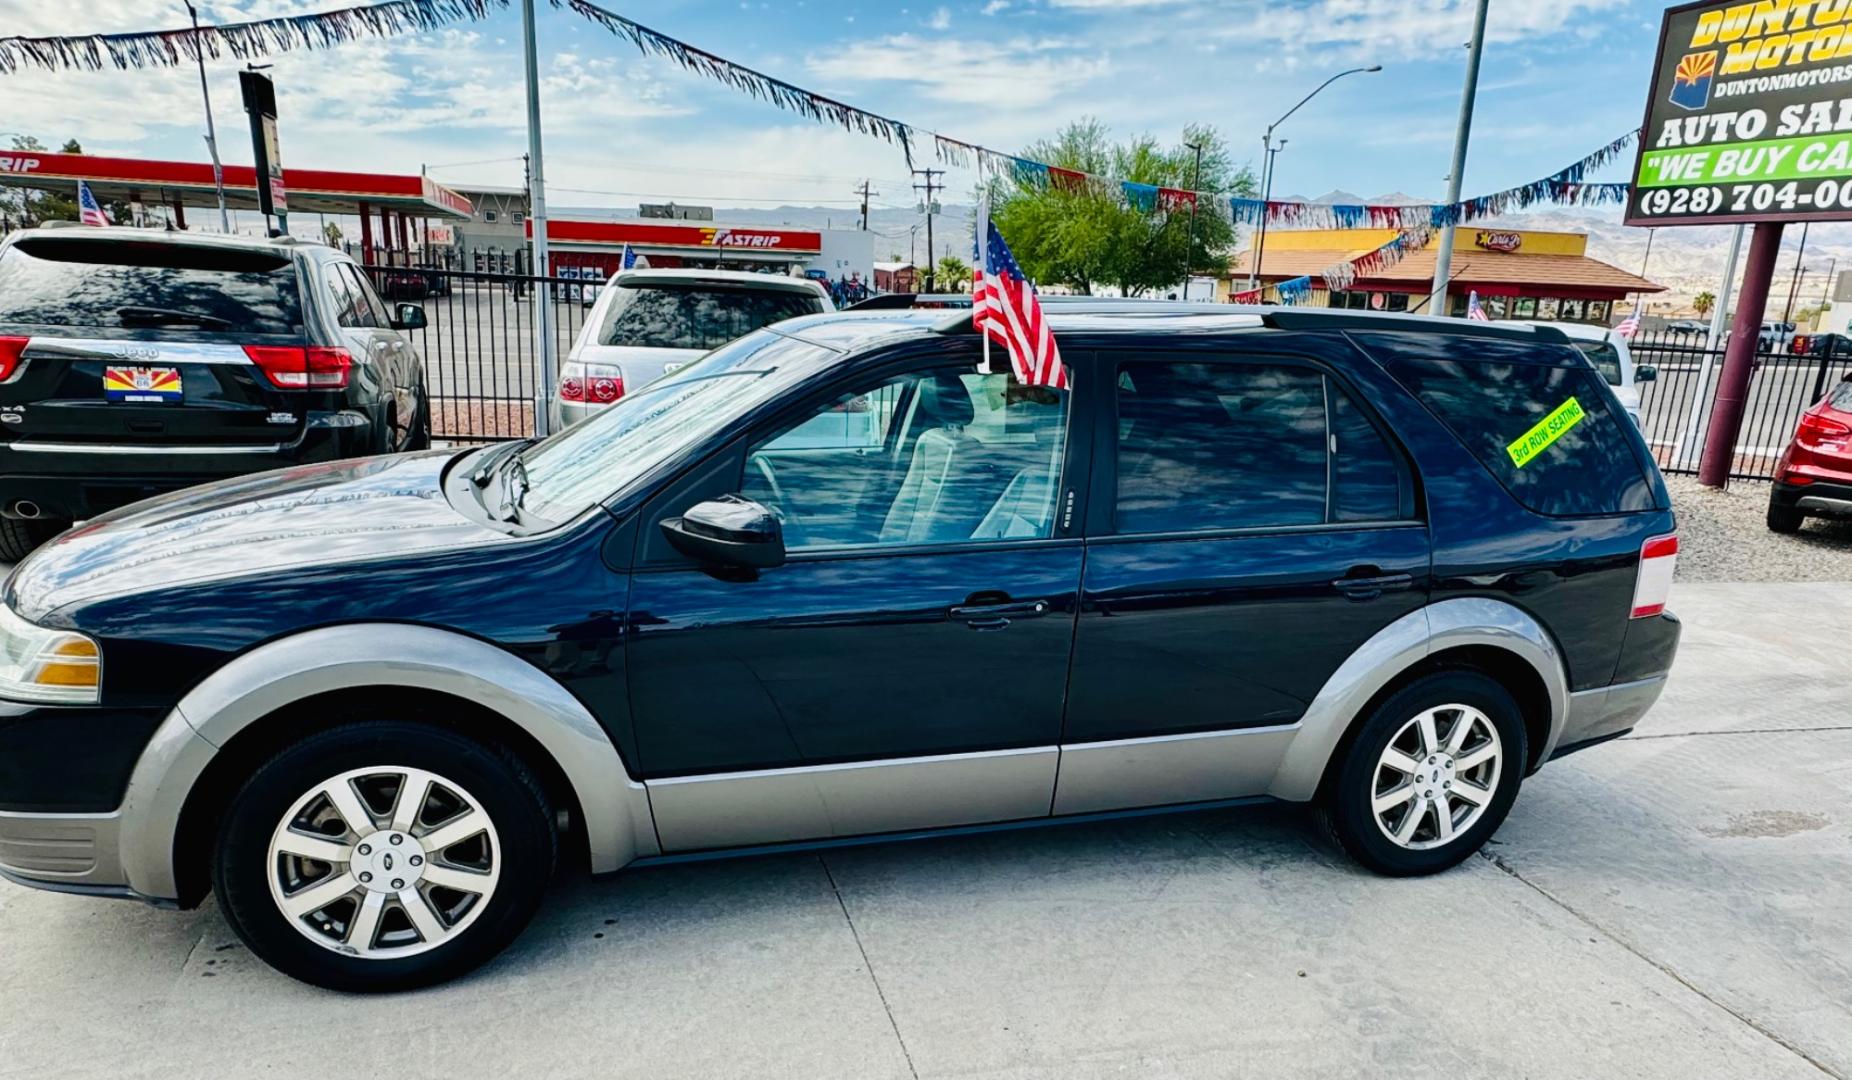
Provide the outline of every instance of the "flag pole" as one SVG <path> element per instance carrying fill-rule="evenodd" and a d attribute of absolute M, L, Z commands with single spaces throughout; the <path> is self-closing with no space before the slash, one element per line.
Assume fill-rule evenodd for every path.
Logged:
<path fill-rule="evenodd" d="M 978 164 L 980 183 L 980 192 L 975 214 L 974 240 L 974 284 L 985 272 L 987 242 L 989 227 L 989 202 L 990 192 L 987 180 L 985 165 L 980 154 Z M 991 358 L 991 340 L 980 324 L 979 331 L 982 344 L 982 373 L 994 374 Z M 975 306 L 978 299 L 975 286 L 973 292 L 974 318 L 977 314 Z"/>

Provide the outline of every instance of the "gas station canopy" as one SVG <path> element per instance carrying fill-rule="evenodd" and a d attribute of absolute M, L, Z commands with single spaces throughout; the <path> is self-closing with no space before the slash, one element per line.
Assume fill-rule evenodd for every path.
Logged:
<path fill-rule="evenodd" d="M 86 183 L 99 201 L 139 201 L 151 205 L 217 207 L 211 163 L 163 161 L 35 151 L 0 151 L 0 186 L 73 193 L 78 180 Z M 424 176 L 359 173 L 287 168 L 284 173 L 289 211 L 354 215 L 375 209 L 392 210 L 411 218 L 467 219 L 474 212 L 470 200 Z M 257 209 L 256 173 L 251 166 L 228 165 L 223 168 L 226 203 L 232 209 Z"/>

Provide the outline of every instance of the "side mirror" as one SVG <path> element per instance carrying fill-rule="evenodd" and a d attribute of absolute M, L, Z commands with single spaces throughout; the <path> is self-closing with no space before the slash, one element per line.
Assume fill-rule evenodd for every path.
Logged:
<path fill-rule="evenodd" d="M 396 308 L 396 312 L 391 324 L 393 329 L 402 330 L 413 330 L 422 329 L 427 326 L 427 317 L 421 305 L 409 303 L 399 303 Z"/>
<path fill-rule="evenodd" d="M 1657 377 L 1657 368 L 1653 365 L 1636 365 L 1635 370 L 1635 383 L 1642 383 L 1655 381 Z"/>
<path fill-rule="evenodd" d="M 785 550 L 780 523 L 772 509 L 739 495 L 727 495 L 691 506 L 681 517 L 665 519 L 660 524 L 670 544 L 683 554 L 708 565 L 762 569 L 782 566 L 785 561 Z"/>

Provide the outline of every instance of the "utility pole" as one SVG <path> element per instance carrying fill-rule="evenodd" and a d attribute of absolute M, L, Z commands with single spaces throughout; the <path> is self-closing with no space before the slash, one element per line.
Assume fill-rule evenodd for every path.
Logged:
<path fill-rule="evenodd" d="M 524 41 L 527 117 L 529 144 L 529 222 L 532 232 L 532 271 L 536 276 L 533 328 L 538 374 L 534 400 L 534 431 L 537 437 L 549 434 L 549 403 L 556 377 L 551 290 L 548 283 L 547 226 L 538 75 L 534 0 L 523 0 Z"/>
<path fill-rule="evenodd" d="M 861 231 L 868 231 L 869 207 L 869 199 L 871 195 L 881 193 L 871 191 L 871 182 L 865 179 L 860 189 L 852 189 L 862 197 L 861 208 Z"/>
<path fill-rule="evenodd" d="M 1263 137 L 1263 212 L 1253 240 L 1253 257 L 1251 261 L 1248 288 L 1252 290 L 1260 287 L 1260 279 L 1268 221 L 1266 207 L 1271 205 L 1271 191 L 1274 168 L 1274 160 L 1289 140 L 1283 138 L 1273 141 L 1270 129 Z"/>
<path fill-rule="evenodd" d="M 914 175 L 923 175 L 926 183 L 913 185 L 914 189 L 924 193 L 922 207 L 924 211 L 927 237 L 926 280 L 927 285 L 926 292 L 935 292 L 936 276 L 932 221 L 936 208 L 934 196 L 937 191 L 943 190 L 943 185 L 937 183 L 935 178 L 944 175 L 944 171 L 929 168 L 913 170 Z"/>
<path fill-rule="evenodd" d="M 229 234 L 231 230 L 224 187 L 222 167 L 216 141 L 216 135 L 204 62 L 205 47 L 201 36 L 197 10 L 189 0 L 185 0 L 184 5 L 191 19 L 193 30 L 193 42 L 201 85 L 208 131 L 205 137 L 208 144 L 213 167 L 214 182 L 221 222 L 222 232 Z"/>
<path fill-rule="evenodd" d="M 1692 395 L 1688 416 L 1680 437 L 1678 451 L 1680 466 L 1696 469 L 1702 452 L 1702 435 L 1720 343 L 1724 340 L 1724 324 L 1728 319 L 1746 226 L 1738 223 L 1734 228 L 1724 272 L 1712 312 L 1696 388 Z"/>
<path fill-rule="evenodd" d="M 1803 263 L 1810 222 L 1803 224 L 1799 249 L 1797 253 L 1795 266 L 1791 279 L 1790 290 L 1784 310 L 1783 323 L 1792 321 L 1793 310 L 1800 280 L 1804 273 Z"/>
<path fill-rule="evenodd" d="M 1185 301 L 1189 299 L 1189 287 L 1193 269 L 1193 258 L 1196 223 L 1197 199 L 1192 197 L 1189 224 L 1188 243 L 1186 247 L 1184 294 Z M 1185 142 L 1185 146 L 1193 151 L 1194 157 L 1191 185 L 1191 190 L 1194 195 L 1200 183 L 1200 172 L 1203 144 L 1199 143 Z"/>
<path fill-rule="evenodd" d="M 1448 181 L 1447 206 L 1456 207 L 1460 200 L 1487 18 L 1489 0 L 1477 0 L 1473 32 L 1470 44 L 1463 92 L 1457 125 L 1451 172 Z M 1449 223 L 1442 230 L 1437 251 L 1436 268 L 1431 294 L 1431 313 L 1446 315 L 1444 300 L 1451 274 L 1451 259 L 1456 225 Z"/>

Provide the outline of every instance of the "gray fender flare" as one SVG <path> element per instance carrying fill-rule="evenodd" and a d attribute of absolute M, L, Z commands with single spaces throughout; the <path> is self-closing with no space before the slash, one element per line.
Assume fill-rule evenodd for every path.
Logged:
<path fill-rule="evenodd" d="M 353 624 L 310 631 L 269 643 L 231 661 L 188 693 L 160 727 L 132 774 L 122 813 L 121 855 L 129 885 L 147 897 L 177 897 L 174 853 L 180 815 L 188 795 L 221 746 L 280 707 L 330 690 L 377 685 L 435 690 L 474 701 L 519 726 L 549 753 L 573 789 L 584 815 L 594 873 L 615 871 L 639 856 L 659 853 L 646 790 L 629 774 L 608 735 L 589 712 L 555 680 L 523 660 L 481 640 L 434 628 L 394 624 Z"/>
<path fill-rule="evenodd" d="M 1405 615 L 1371 637 L 1334 672 L 1307 709 L 1267 792 L 1286 801 L 1312 800 L 1337 745 L 1370 698 L 1404 671 L 1427 657 L 1454 647 L 1473 645 L 1499 648 L 1526 661 L 1541 677 L 1549 697 L 1550 729 L 1538 760 L 1547 760 L 1563 729 L 1570 701 L 1565 663 L 1551 635 L 1535 618 L 1512 604 L 1486 597 L 1446 599 Z"/>

